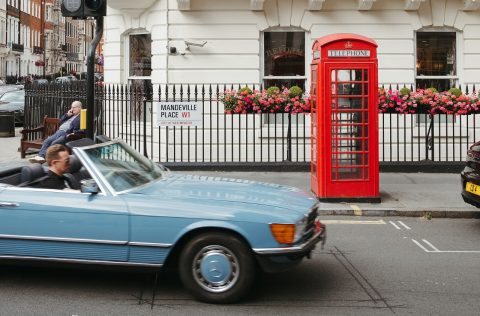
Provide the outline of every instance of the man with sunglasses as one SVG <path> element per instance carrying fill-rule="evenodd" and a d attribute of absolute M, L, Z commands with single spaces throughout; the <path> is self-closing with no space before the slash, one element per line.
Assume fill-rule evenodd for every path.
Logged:
<path fill-rule="evenodd" d="M 34 182 L 29 185 L 30 187 L 41 188 L 64 190 L 65 189 L 72 189 L 67 179 L 64 175 L 65 172 L 67 172 L 70 166 L 69 159 L 69 153 L 67 148 L 63 145 L 59 144 L 56 144 L 49 147 L 46 153 L 46 160 L 49 167 L 47 175 Z"/>

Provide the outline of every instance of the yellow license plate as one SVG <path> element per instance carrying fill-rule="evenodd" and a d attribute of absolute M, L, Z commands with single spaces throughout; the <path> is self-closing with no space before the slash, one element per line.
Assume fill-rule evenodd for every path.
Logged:
<path fill-rule="evenodd" d="M 472 183 L 471 182 L 467 182 L 466 185 L 466 191 L 480 196 L 480 186 Z"/>

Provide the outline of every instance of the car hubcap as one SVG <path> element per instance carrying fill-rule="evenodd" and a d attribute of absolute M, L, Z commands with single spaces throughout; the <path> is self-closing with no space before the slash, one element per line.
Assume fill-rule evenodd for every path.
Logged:
<path fill-rule="evenodd" d="M 200 286 L 210 292 L 216 292 L 214 293 L 224 292 L 231 288 L 236 282 L 238 278 L 239 270 L 238 261 L 234 254 L 229 249 L 216 245 L 202 248 L 195 257 L 193 265 L 193 271 L 195 279 Z"/>

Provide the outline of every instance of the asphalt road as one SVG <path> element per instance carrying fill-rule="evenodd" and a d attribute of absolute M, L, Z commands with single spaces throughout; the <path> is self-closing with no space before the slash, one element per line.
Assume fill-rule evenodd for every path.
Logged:
<path fill-rule="evenodd" d="M 412 314 L 423 315 L 464 315 L 477 314 L 480 306 L 480 277 L 478 270 L 480 263 L 480 220 L 468 219 L 435 219 L 390 217 L 344 217 L 334 216 L 324 218 L 328 228 L 328 239 L 324 249 L 316 249 L 313 257 L 289 272 L 271 275 L 259 275 L 254 288 L 246 299 L 236 305 L 208 305 L 193 300 L 182 287 L 177 276 L 170 272 L 161 274 L 152 305 L 153 274 L 144 274 L 136 272 L 0 266 L 0 315 L 248 315 L 408 315 Z"/>

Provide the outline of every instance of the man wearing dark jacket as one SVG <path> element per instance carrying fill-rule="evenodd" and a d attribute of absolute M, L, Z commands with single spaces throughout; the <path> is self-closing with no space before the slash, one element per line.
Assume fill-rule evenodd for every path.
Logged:
<path fill-rule="evenodd" d="M 46 176 L 31 184 L 30 183 L 30 187 L 62 190 L 67 189 L 71 189 L 70 185 L 67 179 L 63 174 L 68 171 L 70 164 L 69 157 L 69 153 L 66 147 L 60 144 L 56 144 L 49 147 L 46 154 L 46 159 L 49 167 L 48 172 Z"/>
<path fill-rule="evenodd" d="M 76 134 L 81 133 L 80 126 L 80 114 L 82 107 L 82 103 L 79 101 L 74 101 L 71 105 L 70 110 L 60 118 L 60 126 L 58 130 L 52 135 L 45 139 L 39 152 L 37 156 L 29 159 L 30 162 L 35 163 L 45 163 L 45 155 L 47 150 L 51 145 L 58 144 L 65 144 L 67 136 L 71 134 Z"/>

